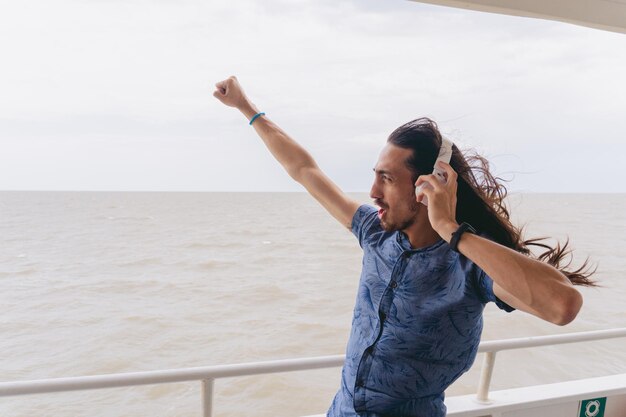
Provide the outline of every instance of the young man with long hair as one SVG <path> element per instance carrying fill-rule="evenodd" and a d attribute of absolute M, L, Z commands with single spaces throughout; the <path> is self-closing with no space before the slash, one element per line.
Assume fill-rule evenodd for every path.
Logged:
<path fill-rule="evenodd" d="M 503 202 L 507 190 L 491 175 L 484 157 L 464 155 L 454 144 L 449 164 L 437 159 L 444 140 L 435 122 L 427 118 L 420 118 L 404 124 L 391 133 L 376 162 L 370 196 L 379 208 L 360 204 L 343 193 L 320 169 L 309 153 L 268 118 L 247 97 L 235 76 L 217 83 L 214 96 L 226 105 L 239 109 L 253 126 L 270 151 L 293 179 L 301 184 L 337 220 L 357 237 L 364 253 L 363 265 L 340 387 L 327 414 L 331 417 L 383 417 L 445 417 L 444 390 L 470 368 L 476 356 L 483 324 L 482 313 L 486 302 L 493 301 L 504 311 L 521 310 L 558 325 L 564 325 L 574 320 L 582 305 L 582 297 L 573 285 L 593 285 L 589 273 L 581 272 L 587 263 L 574 272 L 559 267 L 567 246 L 551 248 L 534 240 L 522 241 L 520 230 L 513 226 Z M 536 259 L 532 255 L 527 245 L 541 246 L 550 249 Z M 445 172 L 443 183 L 432 173 L 434 167 Z M 422 186 L 416 195 L 416 186 Z"/>

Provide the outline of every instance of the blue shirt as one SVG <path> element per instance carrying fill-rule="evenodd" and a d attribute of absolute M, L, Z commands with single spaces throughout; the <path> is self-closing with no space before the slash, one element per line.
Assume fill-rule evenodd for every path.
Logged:
<path fill-rule="evenodd" d="M 507 312 L 514 310 L 495 296 L 492 289 L 493 281 L 472 261 L 451 249 L 443 238 L 427 248 L 412 249 L 407 236 L 401 231 L 389 232 L 383 231 L 374 206 L 361 205 L 352 219 L 352 229 L 364 252 L 362 270 L 342 375 L 341 385 L 327 414 L 328 417 L 383 417 L 445 417 L 444 391 L 449 385 L 470 368 L 476 356 L 483 324 L 482 315 L 485 303 L 492 301 Z"/>

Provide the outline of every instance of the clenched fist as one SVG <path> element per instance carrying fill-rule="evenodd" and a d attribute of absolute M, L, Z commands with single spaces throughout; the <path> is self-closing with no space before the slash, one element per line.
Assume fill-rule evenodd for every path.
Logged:
<path fill-rule="evenodd" d="M 227 106 L 234 107 L 239 109 L 249 101 L 235 76 L 231 76 L 227 79 L 219 82 L 215 84 L 216 90 L 213 94 L 215 97 Z"/>

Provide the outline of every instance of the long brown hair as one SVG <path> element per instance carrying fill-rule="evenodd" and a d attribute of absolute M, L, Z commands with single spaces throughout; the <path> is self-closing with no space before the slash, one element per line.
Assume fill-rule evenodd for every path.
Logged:
<path fill-rule="evenodd" d="M 485 233 L 494 241 L 532 258 L 546 262 L 560 271 L 575 285 L 596 286 L 596 282 L 589 277 L 596 272 L 597 266 L 591 273 L 584 269 L 588 266 L 588 258 L 581 267 L 575 270 L 568 270 L 571 260 L 562 267 L 561 263 L 572 250 L 566 250 L 569 238 L 562 247 L 558 242 L 555 248 L 540 242 L 548 237 L 544 237 L 522 240 L 523 226 L 519 228 L 511 224 L 509 212 L 505 206 L 504 201 L 508 189 L 499 181 L 506 181 L 492 175 L 489 170 L 489 162 L 472 149 L 461 151 L 454 144 L 450 164 L 458 175 L 456 218 L 457 223 L 468 222 L 480 233 Z M 413 154 L 405 163 L 413 173 L 415 182 L 419 175 L 428 174 L 432 172 L 442 141 L 442 136 L 435 121 L 424 116 L 404 124 L 392 132 L 387 141 L 396 146 L 412 150 Z M 545 252 L 535 257 L 529 249 L 530 245 L 545 248 Z"/>

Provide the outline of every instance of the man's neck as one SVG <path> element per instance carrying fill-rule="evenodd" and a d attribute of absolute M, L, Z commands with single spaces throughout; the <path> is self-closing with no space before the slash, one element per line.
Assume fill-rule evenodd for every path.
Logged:
<path fill-rule="evenodd" d="M 414 224 L 413 224 L 408 228 L 403 230 L 409 240 L 412 249 L 418 249 L 432 245 L 439 241 L 441 237 L 432 227 L 428 218 L 426 207 L 423 207 L 418 216 Z"/>

